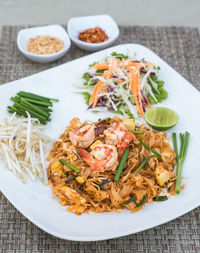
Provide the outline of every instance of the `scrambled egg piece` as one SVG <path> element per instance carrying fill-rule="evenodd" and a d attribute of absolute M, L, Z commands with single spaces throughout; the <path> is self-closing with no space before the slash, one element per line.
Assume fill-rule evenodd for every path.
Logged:
<path fill-rule="evenodd" d="M 97 145 L 102 144 L 104 144 L 99 140 L 96 141 L 90 146 L 90 150 L 91 148 L 93 150 Z"/>
<path fill-rule="evenodd" d="M 135 124 L 134 119 L 124 118 L 122 120 L 123 125 L 127 128 L 128 131 L 134 131 L 135 129 Z"/>

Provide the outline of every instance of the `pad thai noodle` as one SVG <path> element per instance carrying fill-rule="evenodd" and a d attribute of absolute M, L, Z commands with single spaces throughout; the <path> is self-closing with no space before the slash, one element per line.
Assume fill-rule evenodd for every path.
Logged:
<path fill-rule="evenodd" d="M 55 198 L 57 196 L 61 205 L 68 206 L 67 210 L 78 215 L 90 212 L 120 212 L 120 209 L 129 209 L 132 213 L 140 210 L 145 203 L 148 202 L 167 200 L 170 193 L 173 194 L 176 177 L 174 170 L 176 154 L 171 147 L 166 134 L 159 132 L 155 132 L 147 128 L 143 125 L 136 127 L 133 119 L 115 117 L 101 120 L 95 123 L 85 121 L 83 124 L 78 118 L 74 118 L 61 136 L 59 141 L 55 142 L 54 146 L 49 155 L 48 160 L 51 161 L 47 170 L 50 185 Z"/>

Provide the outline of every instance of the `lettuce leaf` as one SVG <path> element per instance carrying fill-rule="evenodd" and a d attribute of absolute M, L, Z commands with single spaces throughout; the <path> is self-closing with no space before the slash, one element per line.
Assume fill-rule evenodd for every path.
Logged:
<path fill-rule="evenodd" d="M 156 100 L 150 95 L 148 95 L 149 102 L 152 104 L 160 103 L 161 102 L 167 98 L 168 96 L 168 92 L 163 88 L 164 82 L 165 81 L 160 81 L 156 75 L 151 75 L 151 79 L 155 82 L 156 82 L 158 86 L 157 91 L 158 89 L 158 93 L 152 86 L 150 82 L 149 84 L 151 85 L 152 89 L 153 92 L 155 96 L 158 101 L 154 101 Z"/>
<path fill-rule="evenodd" d="M 116 56 L 114 57 L 119 60 L 128 59 L 128 55 L 121 54 L 116 52 L 111 53 L 112 56 Z"/>
<path fill-rule="evenodd" d="M 82 94 L 84 97 L 84 99 L 87 105 L 89 105 L 89 101 L 91 96 L 88 92 L 82 92 Z"/>
<path fill-rule="evenodd" d="M 88 73 L 86 73 L 81 77 L 86 81 L 82 84 L 85 86 L 87 86 L 89 81 L 91 78 Z"/>

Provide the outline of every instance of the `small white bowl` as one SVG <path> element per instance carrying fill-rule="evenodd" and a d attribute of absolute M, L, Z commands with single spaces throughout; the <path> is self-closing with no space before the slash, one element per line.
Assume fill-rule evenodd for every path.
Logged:
<path fill-rule="evenodd" d="M 69 20 L 67 28 L 68 32 L 69 35 L 72 41 L 80 48 L 84 49 L 88 51 L 95 51 L 103 49 L 112 45 L 119 35 L 119 29 L 116 23 L 112 18 L 111 16 L 107 15 L 96 15 L 92 16 L 88 16 L 72 18 Z M 90 43 L 79 40 L 78 36 L 79 36 L 80 32 L 82 32 L 87 29 L 93 28 L 97 28 L 95 27 L 99 27 L 103 29 L 108 36 L 108 40 L 104 42 L 100 43 Z"/>
<path fill-rule="evenodd" d="M 31 28 L 23 29 L 19 31 L 17 39 L 17 45 L 19 50 L 29 59 L 35 62 L 43 63 L 47 63 L 52 62 L 60 58 L 66 54 L 69 49 L 71 45 L 71 42 L 69 37 L 67 33 L 63 27 L 59 25 L 47 25 L 49 26 L 44 26 Z M 55 37 L 63 41 L 63 49 L 56 53 L 45 55 L 41 55 L 29 52 L 26 49 L 29 39 L 38 36 L 46 36 L 46 35 L 50 36 Z"/>

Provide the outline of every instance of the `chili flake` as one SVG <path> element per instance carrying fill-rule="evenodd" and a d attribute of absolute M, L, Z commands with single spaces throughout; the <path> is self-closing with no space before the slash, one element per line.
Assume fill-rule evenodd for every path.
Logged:
<path fill-rule="evenodd" d="M 108 36 L 107 35 L 100 27 L 95 27 L 97 28 L 88 29 L 84 31 L 79 34 L 79 39 L 85 42 L 92 43 L 99 43 L 104 42 L 108 40 Z"/>

